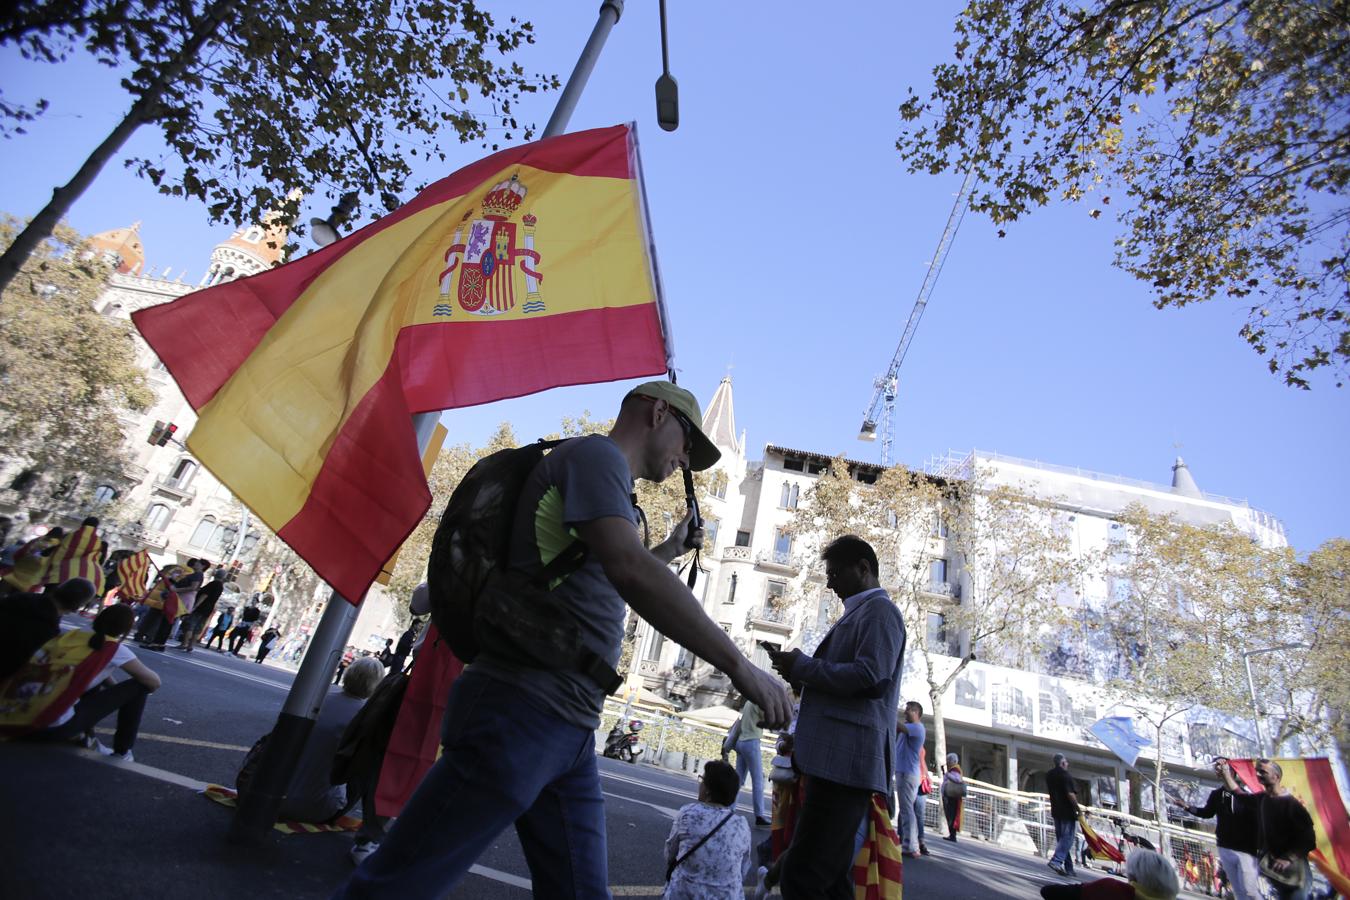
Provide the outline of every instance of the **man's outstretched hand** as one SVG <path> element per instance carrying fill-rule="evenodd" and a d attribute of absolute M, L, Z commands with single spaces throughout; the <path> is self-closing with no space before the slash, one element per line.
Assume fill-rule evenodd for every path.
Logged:
<path fill-rule="evenodd" d="M 732 678 L 734 686 L 762 710 L 762 726 L 774 730 L 785 729 L 792 721 L 792 700 L 787 688 L 780 680 L 742 658 L 742 664 Z"/>

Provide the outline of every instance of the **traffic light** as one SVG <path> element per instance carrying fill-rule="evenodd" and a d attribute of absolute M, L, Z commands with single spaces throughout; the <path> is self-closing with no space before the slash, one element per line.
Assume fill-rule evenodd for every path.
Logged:
<path fill-rule="evenodd" d="M 148 439 L 148 443 L 159 446 L 163 446 L 167 445 L 177 431 L 177 426 L 170 422 L 156 421 Z"/>

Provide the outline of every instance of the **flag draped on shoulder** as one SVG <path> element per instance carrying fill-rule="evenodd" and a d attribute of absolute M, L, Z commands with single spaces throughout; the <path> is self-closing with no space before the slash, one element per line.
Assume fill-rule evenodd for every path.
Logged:
<path fill-rule="evenodd" d="M 412 414 L 484 403 L 556 387 L 661 374 L 668 369 L 667 333 L 632 126 L 615 126 L 556 137 L 495 153 L 433 184 L 406 206 L 323 249 L 267 272 L 213 287 L 134 314 L 134 322 L 200 415 L 186 443 L 203 463 L 341 594 L 356 603 L 429 506 L 430 498 L 410 419 Z"/>
<path fill-rule="evenodd" d="M 90 647 L 91 631 L 73 630 L 62 633 L 45 643 L 17 673 L 0 683 L 0 737 L 14 737 L 40 730 L 49 726 L 76 702 L 113 657 L 119 642 L 115 640 L 104 640 L 99 648 Z"/>

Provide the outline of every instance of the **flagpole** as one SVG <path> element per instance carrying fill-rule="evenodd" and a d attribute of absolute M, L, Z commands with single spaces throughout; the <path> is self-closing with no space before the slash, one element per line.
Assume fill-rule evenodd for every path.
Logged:
<path fill-rule="evenodd" d="M 333 590 L 265 748 L 248 791 L 242 794 L 227 836 L 229 843 L 259 844 L 271 830 L 298 762 L 357 617 L 358 608 Z M 602 0 L 595 26 L 540 138 L 563 134 L 611 30 L 622 14 L 624 0 Z M 425 412 L 412 417 L 420 457 L 424 455 L 441 413 Z"/>

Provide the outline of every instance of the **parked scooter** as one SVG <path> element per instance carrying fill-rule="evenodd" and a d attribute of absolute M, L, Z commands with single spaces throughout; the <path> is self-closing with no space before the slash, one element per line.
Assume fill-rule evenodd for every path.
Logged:
<path fill-rule="evenodd" d="M 627 722 L 627 731 L 625 731 L 622 721 L 617 721 L 607 736 L 602 753 L 603 757 L 623 760 L 634 764 L 645 751 L 645 745 L 641 742 L 639 734 L 645 724 L 640 720 L 634 719 Z"/>

